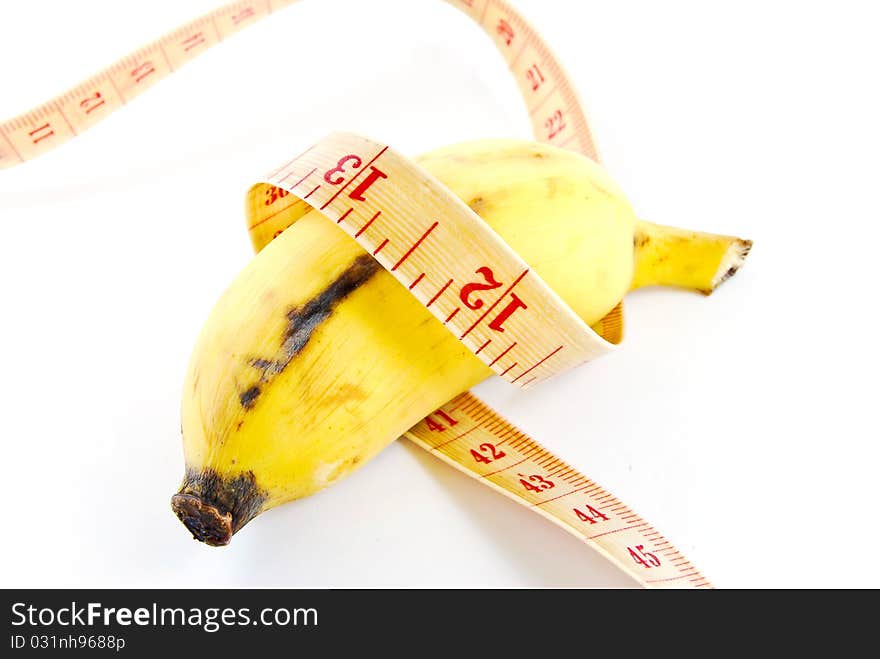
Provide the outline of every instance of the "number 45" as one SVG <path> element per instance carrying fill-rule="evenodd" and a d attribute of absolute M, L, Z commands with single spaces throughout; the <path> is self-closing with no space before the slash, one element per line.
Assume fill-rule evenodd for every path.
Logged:
<path fill-rule="evenodd" d="M 637 545 L 633 547 L 628 547 L 628 550 L 634 561 L 646 568 L 659 567 L 661 563 L 657 556 L 653 553 L 644 551 L 644 545 Z"/>

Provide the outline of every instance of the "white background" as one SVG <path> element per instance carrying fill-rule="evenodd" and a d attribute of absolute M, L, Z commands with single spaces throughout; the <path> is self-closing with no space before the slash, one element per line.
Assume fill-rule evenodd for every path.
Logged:
<path fill-rule="evenodd" d="M 462 139 L 529 135 L 526 113 L 500 59 L 481 31 L 448 5 L 430 0 L 311 0 L 289 8 L 218 47 L 79 139 L 27 165 L 0 173 L 0 410 L 3 500 L 0 585 L 550 586 L 630 586 L 631 581 L 573 538 L 410 445 L 397 442 L 354 476 L 315 497 L 273 510 L 252 522 L 223 550 L 194 543 L 168 507 L 184 468 L 179 435 L 180 386 L 195 337 L 215 299 L 251 257 L 242 210 L 245 191 L 254 178 L 335 128 L 365 133 L 412 155 Z M 605 164 L 646 220 L 750 237 L 756 244 L 746 268 L 711 298 L 666 289 L 629 296 L 624 349 L 526 394 L 490 381 L 477 391 L 504 415 L 622 498 L 655 525 L 720 587 L 880 586 L 877 565 L 878 374 L 876 260 L 880 242 L 877 19 L 871 2 L 515 1 L 545 36 L 570 72 L 590 113 Z M 2 0 L 0 31 L 0 118 L 23 112 L 141 44 L 216 5 L 210 0 L 98 1 Z"/>

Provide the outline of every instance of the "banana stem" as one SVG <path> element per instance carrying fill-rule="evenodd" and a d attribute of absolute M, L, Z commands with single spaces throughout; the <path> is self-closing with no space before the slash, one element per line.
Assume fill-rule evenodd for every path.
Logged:
<path fill-rule="evenodd" d="M 635 271 L 631 290 L 650 285 L 672 286 L 690 289 L 709 295 L 722 283 L 735 274 L 743 264 L 753 243 L 749 240 L 686 230 L 639 221 L 634 235 Z"/>

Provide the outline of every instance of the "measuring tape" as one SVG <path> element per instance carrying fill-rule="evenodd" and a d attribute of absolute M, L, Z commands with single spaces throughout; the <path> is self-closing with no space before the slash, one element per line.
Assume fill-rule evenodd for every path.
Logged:
<path fill-rule="evenodd" d="M 435 178 L 387 146 L 352 134 L 334 133 L 274 171 L 248 191 L 248 229 L 257 252 L 313 207 L 337 224 L 372 255 L 474 354 L 506 381 L 525 388 L 612 350 L 622 337 L 622 308 L 620 304 L 593 328 L 587 326 L 493 230 Z M 588 544 L 644 586 L 655 587 L 710 587 L 708 580 L 659 533 L 618 499 L 540 446 L 471 394 L 464 392 L 405 433 L 407 438 L 461 471 L 549 519 Z M 296 0 L 248 0 L 231 3 L 184 26 L 123 59 L 64 94 L 27 113 L 0 125 L 0 167 L 10 167 L 35 157 L 76 136 L 221 40 Z M 588 124 L 568 78 L 541 38 L 515 10 L 501 0 L 447 0 L 477 22 L 494 41 L 520 86 L 537 140 L 598 159 Z M 484 304 L 468 304 L 470 290 L 480 290 Z"/>

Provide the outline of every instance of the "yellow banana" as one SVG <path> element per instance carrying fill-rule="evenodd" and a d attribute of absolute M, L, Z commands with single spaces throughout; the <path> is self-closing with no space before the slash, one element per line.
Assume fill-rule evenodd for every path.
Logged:
<path fill-rule="evenodd" d="M 186 474 L 171 506 L 196 539 L 220 546 L 258 513 L 279 504 L 310 495 L 352 472 L 432 411 L 492 373 L 386 271 L 335 224 L 312 210 L 282 233 L 255 257 L 217 302 L 197 342 L 184 384 L 182 418 Z M 599 322 L 634 287 L 651 284 L 684 286 L 708 293 L 739 268 L 751 244 L 735 238 L 672 229 L 638 221 L 622 193 L 601 168 L 586 157 L 537 143 L 494 139 L 449 147 L 425 155 L 417 161 L 478 213 L 589 325 Z"/>

